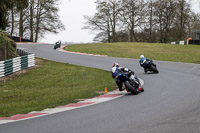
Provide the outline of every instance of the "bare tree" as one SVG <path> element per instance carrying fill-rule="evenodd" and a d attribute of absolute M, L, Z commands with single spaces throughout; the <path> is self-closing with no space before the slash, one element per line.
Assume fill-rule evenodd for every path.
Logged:
<path fill-rule="evenodd" d="M 155 7 L 157 11 L 155 13 L 156 18 L 157 22 L 157 28 L 159 32 L 160 36 L 159 35 L 159 39 L 160 37 L 159 42 L 163 43 L 164 41 L 165 43 L 168 42 L 168 36 L 170 32 L 170 30 L 172 27 L 172 25 L 174 21 L 175 16 L 176 2 L 175 4 L 174 0 L 158 0 L 156 3 Z"/>
<path fill-rule="evenodd" d="M 195 24 L 198 20 L 198 15 L 191 11 L 191 5 L 189 1 L 185 0 L 96 0 L 97 8 L 97 12 L 91 17 L 85 15 L 86 23 L 83 29 L 89 29 L 94 32 L 96 32 L 96 40 L 111 42 L 120 41 L 131 41 L 131 42 L 135 41 L 156 42 L 166 43 L 172 41 L 181 40 L 186 38 L 190 33 Z M 125 36 L 129 36 L 128 40 Z"/>
<path fill-rule="evenodd" d="M 122 6 L 121 15 L 121 20 L 126 27 L 126 28 L 129 32 L 130 41 L 132 42 L 134 41 L 138 41 L 138 40 L 135 34 L 135 29 L 140 27 L 144 20 L 145 16 L 145 12 L 146 4 L 144 0 L 122 0 L 121 2 Z"/>
<path fill-rule="evenodd" d="M 58 33 L 58 31 L 66 29 L 60 20 L 58 13 L 58 2 L 60 1 L 54 0 L 10 0 L 10 2 L 14 4 L 13 5 L 11 4 L 9 20 L 10 24 L 7 28 L 10 33 L 15 35 L 29 39 L 36 42 L 38 41 L 39 37 L 43 37 L 44 34 L 49 33 Z"/>
<path fill-rule="evenodd" d="M 95 41 L 110 42 L 111 42 L 111 32 L 109 20 L 108 16 L 107 16 L 104 14 L 100 13 L 96 13 L 93 17 L 88 16 L 84 16 L 84 18 L 85 18 L 87 22 L 86 22 L 84 27 L 82 28 L 85 29 L 89 29 L 93 32 L 97 32 L 96 36 L 94 40 Z"/>
<path fill-rule="evenodd" d="M 176 36 L 177 36 L 177 40 L 181 40 L 186 38 L 187 32 L 187 30 L 188 26 L 187 28 L 188 18 L 189 20 L 191 13 L 192 15 L 191 7 L 190 3 L 189 3 L 185 0 L 177 0 L 177 5 L 176 20 L 175 25 L 177 33 Z"/>
<path fill-rule="evenodd" d="M 118 20 L 119 11 L 120 11 L 119 5 L 119 1 L 117 0 L 98 0 L 96 1 L 97 7 L 97 11 L 98 11 L 93 17 L 85 16 L 84 17 L 86 20 L 85 26 L 82 28 L 85 29 L 95 30 L 98 32 L 96 38 L 96 39 L 101 38 L 103 42 L 104 41 L 111 42 L 116 42 L 116 31 Z M 105 39 L 102 39 L 103 38 Z"/>
<path fill-rule="evenodd" d="M 30 13 L 29 11 L 30 17 L 29 16 L 30 23 L 29 21 L 30 25 L 29 28 L 30 26 L 30 41 L 32 41 L 33 43 L 34 37 L 34 21 L 35 13 L 34 15 L 35 8 L 35 4 L 34 0 L 30 0 L 29 3 Z"/>
<path fill-rule="evenodd" d="M 156 27 L 156 18 L 154 14 L 156 14 L 156 10 L 157 11 L 155 7 L 155 2 L 157 1 L 153 0 L 147 0 L 146 15 L 146 19 L 144 20 L 146 20 L 144 32 L 148 32 L 146 33 L 147 39 L 146 37 L 145 41 L 150 42 L 156 42 L 157 38 L 156 37 L 156 31 L 155 33 Z"/>
<path fill-rule="evenodd" d="M 44 34 L 49 32 L 57 34 L 59 30 L 63 30 L 65 29 L 64 26 L 60 20 L 59 17 L 58 13 L 57 0 L 36 0 L 36 4 L 35 2 L 36 8 L 36 12 L 35 29 L 35 42 L 37 42 L 40 34 L 41 38 Z"/>

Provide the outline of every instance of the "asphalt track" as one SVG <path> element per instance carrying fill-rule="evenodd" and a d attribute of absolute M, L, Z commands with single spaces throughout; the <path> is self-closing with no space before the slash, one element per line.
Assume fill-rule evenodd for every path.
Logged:
<path fill-rule="evenodd" d="M 133 95 L 126 95 L 111 101 L 98 104 L 73 110 L 40 117 L 21 121 L 4 124 L 0 124 L 0 133 L 199 133 L 200 131 L 200 64 L 180 63 L 156 61 L 160 74 L 144 74 L 143 70 L 139 65 L 136 59 L 106 57 L 102 57 L 83 55 L 61 52 L 53 50 L 53 45 L 36 45 L 38 44 L 30 45 L 18 45 L 18 47 L 23 49 L 28 52 L 34 53 L 38 57 L 61 62 L 97 68 L 107 70 L 111 70 L 111 65 L 113 62 L 117 62 L 122 66 L 127 67 L 135 71 L 138 76 L 143 79 L 145 83 L 144 86 L 145 92 L 135 96 Z"/>

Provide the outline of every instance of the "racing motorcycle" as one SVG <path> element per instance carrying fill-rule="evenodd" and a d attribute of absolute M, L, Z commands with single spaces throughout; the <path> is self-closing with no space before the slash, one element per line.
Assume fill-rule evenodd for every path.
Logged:
<path fill-rule="evenodd" d="M 158 68 L 157 70 L 156 64 L 154 64 L 152 60 L 151 61 L 147 61 L 141 66 L 144 67 L 144 72 L 147 73 L 148 71 L 152 72 L 159 73 Z"/>
<path fill-rule="evenodd" d="M 119 82 L 125 83 L 124 84 L 127 91 L 128 92 L 130 92 L 134 95 L 136 95 L 141 92 L 144 92 L 144 90 L 142 86 L 141 85 L 140 81 L 134 73 L 130 72 L 126 72 L 119 74 L 116 80 Z"/>
<path fill-rule="evenodd" d="M 61 44 L 61 41 L 59 41 L 55 43 L 54 48 L 55 49 L 60 48 Z"/>

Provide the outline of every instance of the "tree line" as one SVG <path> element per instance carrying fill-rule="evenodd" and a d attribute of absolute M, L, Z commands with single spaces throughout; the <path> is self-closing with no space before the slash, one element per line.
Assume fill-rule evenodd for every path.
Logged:
<path fill-rule="evenodd" d="M 45 33 L 58 33 L 59 30 L 65 30 L 64 26 L 60 20 L 58 13 L 58 4 L 59 0 L 1 0 L 0 3 L 0 30 L 4 30 L 8 32 L 12 36 L 20 36 L 20 37 L 28 39 L 34 42 L 37 42 L 39 38 L 44 36 Z"/>
<path fill-rule="evenodd" d="M 184 40 L 190 36 L 193 29 L 200 28 L 199 26 L 200 14 L 196 13 L 192 11 L 190 1 L 184 0 L 96 0 L 96 6 L 97 12 L 92 16 L 84 16 L 85 20 L 86 20 L 85 25 L 82 29 L 89 29 L 96 35 L 93 41 L 108 42 L 150 42 L 154 43 L 156 42 L 165 43 L 169 42 L 174 41 Z"/>

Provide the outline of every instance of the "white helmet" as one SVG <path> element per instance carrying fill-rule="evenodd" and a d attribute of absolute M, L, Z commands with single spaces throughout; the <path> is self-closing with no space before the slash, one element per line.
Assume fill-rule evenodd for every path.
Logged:
<path fill-rule="evenodd" d="M 140 55 L 140 58 L 144 58 L 144 55 Z"/>

